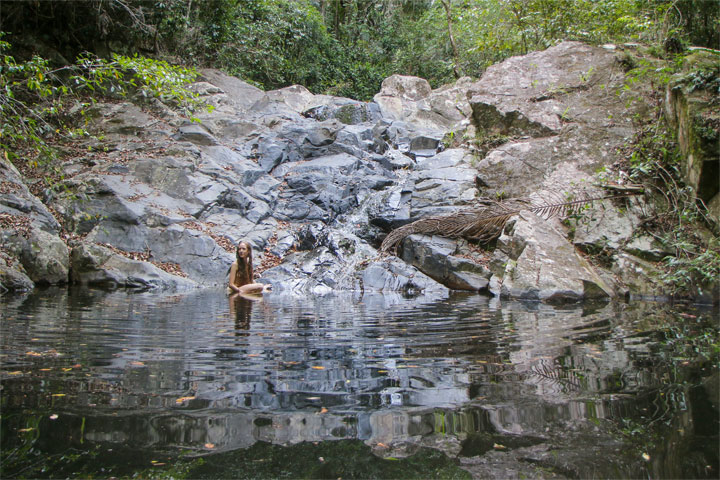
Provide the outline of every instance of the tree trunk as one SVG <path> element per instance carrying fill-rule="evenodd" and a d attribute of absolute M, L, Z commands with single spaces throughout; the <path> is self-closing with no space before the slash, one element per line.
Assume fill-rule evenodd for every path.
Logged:
<path fill-rule="evenodd" d="M 450 0 L 440 0 L 446 12 L 448 31 L 449 38 L 451 45 L 452 49 L 453 63 L 453 70 L 456 78 L 460 78 L 462 75 L 459 66 L 459 54 L 456 42 L 454 36 L 452 28 L 452 20 Z"/>

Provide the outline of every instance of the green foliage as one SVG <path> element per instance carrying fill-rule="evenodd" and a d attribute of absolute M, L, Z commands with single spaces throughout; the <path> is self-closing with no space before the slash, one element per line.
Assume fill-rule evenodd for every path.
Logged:
<path fill-rule="evenodd" d="M 79 57 L 75 65 L 52 69 L 47 60 L 37 56 L 21 63 L 7 53 L 11 44 L 0 39 L 0 111 L 2 119 L 0 126 L 0 146 L 6 159 L 13 161 L 24 155 L 26 162 L 33 166 L 48 166 L 56 156 L 55 143 L 90 134 L 84 129 L 69 126 L 67 112 L 72 105 L 81 105 L 80 114 L 84 114 L 87 101 L 108 96 L 124 96 L 132 94 L 155 98 L 179 108 L 188 114 L 201 106 L 198 96 L 186 88 L 187 84 L 195 79 L 196 73 L 191 69 L 173 66 L 163 61 L 134 56 L 113 55 L 111 61 L 86 55 Z"/>
<path fill-rule="evenodd" d="M 652 199 L 653 209 L 645 225 L 666 250 L 675 254 L 665 258 L 661 265 L 663 272 L 660 279 L 673 295 L 696 295 L 713 286 L 720 276 L 720 242 L 709 233 L 714 230 L 716 236 L 720 226 L 717 218 L 712 217 L 697 197 L 697 193 L 683 182 L 681 168 L 681 154 L 674 134 L 669 128 L 662 117 L 661 103 L 656 100 L 654 113 L 642 121 L 635 136 L 622 152 L 626 160 L 622 169 L 632 183 L 642 183 Z M 627 73 L 624 91 L 633 90 L 632 84 L 639 83 L 653 85 L 657 90 L 665 89 L 669 81 L 679 79 L 689 90 L 700 89 L 712 91 L 716 88 L 717 74 L 711 69 L 692 69 L 679 76 L 678 72 L 687 68 L 687 59 L 681 55 L 667 59 L 635 58 L 628 64 L 634 66 Z M 656 99 L 663 95 L 661 91 L 653 93 Z"/>
<path fill-rule="evenodd" d="M 454 80 L 456 73 L 478 77 L 486 67 L 511 56 L 545 48 L 565 39 L 595 43 L 636 41 L 656 43 L 659 49 L 692 43 L 716 48 L 720 39 L 720 2 L 697 0 L 655 0 L 649 3 L 635 0 L 447 0 L 443 2 L 426 0 L 155 0 L 140 0 L 68 2 L 37 2 L 33 0 L 17 0 L 4 7 L 4 27 L 19 39 L 43 31 L 53 55 L 73 58 L 86 50 L 107 58 L 113 52 L 128 55 L 141 51 L 187 64 L 217 67 L 269 90 L 299 83 L 313 91 L 369 100 L 379 89 L 381 80 L 394 73 L 419 76 L 428 79 L 434 88 Z M 457 56 L 449 40 L 451 30 L 457 47 Z"/>

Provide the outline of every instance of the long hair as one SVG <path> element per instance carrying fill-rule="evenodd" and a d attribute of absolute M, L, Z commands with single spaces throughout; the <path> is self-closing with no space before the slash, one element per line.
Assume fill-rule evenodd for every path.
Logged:
<path fill-rule="evenodd" d="M 238 267 L 236 275 L 236 283 L 240 285 L 240 286 L 253 283 L 252 247 L 246 242 L 240 242 L 236 247 L 236 260 Z M 237 248 L 241 245 L 245 245 L 249 251 L 247 259 L 240 256 Z"/>

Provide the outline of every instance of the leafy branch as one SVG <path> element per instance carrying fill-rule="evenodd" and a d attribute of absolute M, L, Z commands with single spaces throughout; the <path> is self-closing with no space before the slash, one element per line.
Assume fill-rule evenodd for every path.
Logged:
<path fill-rule="evenodd" d="M 64 120 L 68 103 L 79 103 L 81 107 L 80 113 L 84 114 L 88 98 L 107 97 L 125 97 L 132 93 L 145 97 L 153 97 L 179 108 L 183 114 L 189 115 L 203 105 L 198 96 L 186 87 L 198 76 L 193 69 L 169 65 L 167 62 L 136 56 L 131 57 L 114 54 L 110 60 L 85 55 L 78 58 L 75 64 L 51 70 L 48 61 L 38 56 L 20 63 L 7 53 L 11 45 L 0 37 L 0 146 L 6 159 L 12 161 L 17 159 L 25 152 L 30 153 L 27 163 L 33 166 L 48 165 L 57 155 L 52 145 L 58 140 L 69 140 L 90 134 L 84 129 L 70 127 Z"/>

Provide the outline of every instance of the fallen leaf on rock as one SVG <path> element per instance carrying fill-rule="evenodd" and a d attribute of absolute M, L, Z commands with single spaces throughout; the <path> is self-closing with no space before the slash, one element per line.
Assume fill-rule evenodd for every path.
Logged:
<path fill-rule="evenodd" d="M 192 400 L 196 398 L 195 396 L 187 396 L 185 397 L 181 397 L 177 399 L 176 400 L 177 405 L 186 401 Z"/>
<path fill-rule="evenodd" d="M 507 449 L 507 447 L 501 444 L 494 443 L 493 448 L 500 450 Z"/>
<path fill-rule="evenodd" d="M 204 446 L 205 448 L 210 449 L 214 449 L 215 447 L 216 446 L 212 443 L 206 443 Z"/>

